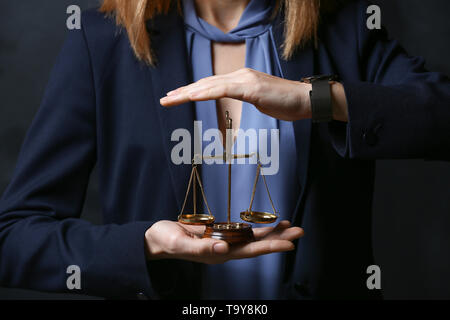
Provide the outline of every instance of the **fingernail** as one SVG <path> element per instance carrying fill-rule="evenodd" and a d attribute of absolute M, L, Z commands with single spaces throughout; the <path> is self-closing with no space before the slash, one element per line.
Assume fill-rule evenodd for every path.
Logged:
<path fill-rule="evenodd" d="M 226 253 L 228 250 L 228 248 L 226 244 L 218 242 L 219 243 L 215 243 L 213 247 L 215 253 L 222 254 Z"/>

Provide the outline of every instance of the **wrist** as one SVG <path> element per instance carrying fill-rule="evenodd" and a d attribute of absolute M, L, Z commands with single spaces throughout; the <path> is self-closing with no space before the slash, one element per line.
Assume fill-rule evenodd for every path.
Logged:
<path fill-rule="evenodd" d="M 297 92 L 296 103 L 297 109 L 294 116 L 294 121 L 299 120 L 306 119 L 310 119 L 312 116 L 312 110 L 311 103 L 310 94 L 309 94 L 312 89 L 312 85 L 307 83 L 299 82 L 296 81 L 295 83 L 298 87 L 298 89 L 294 91 Z"/>
<path fill-rule="evenodd" d="M 312 90 L 312 85 L 307 83 L 302 83 L 302 84 L 304 88 L 304 92 L 302 96 L 303 98 L 302 104 L 301 105 L 303 106 L 302 111 L 303 118 L 309 119 L 312 118 L 312 107 L 310 95 L 310 91 Z"/>
<path fill-rule="evenodd" d="M 146 230 L 145 235 L 145 255 L 147 260 L 155 260 L 162 259 L 164 254 L 164 250 L 159 246 L 155 240 L 154 234 L 155 232 L 154 228 L 152 228 L 153 226 Z"/>

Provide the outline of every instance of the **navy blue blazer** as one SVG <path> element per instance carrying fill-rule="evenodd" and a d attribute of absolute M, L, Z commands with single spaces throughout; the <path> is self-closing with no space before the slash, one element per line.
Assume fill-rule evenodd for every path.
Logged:
<path fill-rule="evenodd" d="M 81 293 L 106 297 L 134 298 L 138 295 L 153 298 L 198 298 L 202 268 L 201 264 L 172 260 L 146 262 L 144 250 L 144 232 L 156 221 L 164 219 L 175 220 L 180 209 L 190 171 L 190 165 L 175 165 L 170 161 L 171 133 L 176 128 L 193 129 L 194 114 L 192 103 L 165 110 L 158 101 L 166 92 L 191 82 L 182 19 L 175 13 L 148 22 L 158 60 L 156 68 L 149 67 L 136 60 L 125 32 L 119 30 L 114 21 L 93 10 L 83 13 L 83 30 L 71 31 L 53 70 L 42 104 L 25 139 L 14 175 L 0 202 L 0 282 L 2 286 L 66 292 L 67 266 L 78 265 L 81 269 Z M 305 46 L 290 61 L 280 60 L 285 78 L 296 80 L 309 75 L 336 73 L 342 78 L 349 106 L 349 122 L 313 125 L 309 119 L 294 122 L 297 153 L 298 180 L 302 188 L 292 223 L 303 226 L 306 236 L 298 241 L 296 250 L 286 255 L 283 283 L 285 298 L 368 298 L 381 296 L 366 287 L 366 268 L 373 263 L 371 220 L 371 210 L 374 175 L 374 158 L 409 158 L 450 159 L 450 84 L 443 75 L 424 71 L 422 59 L 409 57 L 395 41 L 389 41 L 384 31 L 369 31 L 366 27 L 366 3 L 358 1 L 327 17 L 320 30 L 318 47 Z M 104 225 L 94 225 L 80 218 L 90 173 L 96 164 L 98 168 Z M 275 29 L 277 45 L 282 43 L 282 26 L 278 18 Z"/>

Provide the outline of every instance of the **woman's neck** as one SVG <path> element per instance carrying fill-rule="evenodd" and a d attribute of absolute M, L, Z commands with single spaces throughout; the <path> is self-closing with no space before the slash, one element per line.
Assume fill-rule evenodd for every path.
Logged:
<path fill-rule="evenodd" d="M 226 34 L 237 26 L 242 15 L 244 11 L 250 0 L 195 0 L 197 15 L 204 20 L 210 24 L 220 29 Z"/>

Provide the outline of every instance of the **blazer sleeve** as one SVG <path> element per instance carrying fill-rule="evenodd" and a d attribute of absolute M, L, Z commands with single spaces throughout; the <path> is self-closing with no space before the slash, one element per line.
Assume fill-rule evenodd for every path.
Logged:
<path fill-rule="evenodd" d="M 40 108 L 26 136 L 12 180 L 0 200 L 0 282 L 1 286 L 60 292 L 68 292 L 66 283 L 69 276 L 66 269 L 72 265 L 78 265 L 81 271 L 81 289 L 70 292 L 107 297 L 135 298 L 138 293 L 152 296 L 152 291 L 146 265 L 144 233 L 153 223 L 146 221 L 117 225 L 113 224 L 97 226 L 79 218 L 82 209 L 89 177 L 96 160 L 96 100 L 89 52 L 85 39 L 84 30 L 70 31 L 54 68 Z"/>
<path fill-rule="evenodd" d="M 335 122 L 330 123 L 331 140 L 339 155 L 349 158 L 373 159 L 392 158 L 423 158 L 431 160 L 450 160 L 450 80 L 440 73 L 428 72 L 424 67 L 423 58 L 409 56 L 397 42 L 389 39 L 385 30 L 369 30 L 366 26 L 367 2 L 361 1 L 357 13 L 356 38 L 359 58 L 360 80 L 347 79 L 343 80 L 348 106 L 349 120 L 347 124 Z"/>

